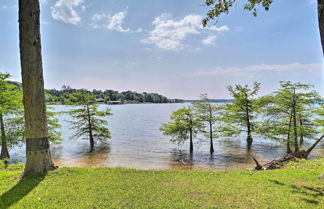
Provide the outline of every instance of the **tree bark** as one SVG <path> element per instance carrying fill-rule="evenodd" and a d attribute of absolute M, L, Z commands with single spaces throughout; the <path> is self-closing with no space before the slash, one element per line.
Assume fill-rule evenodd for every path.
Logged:
<path fill-rule="evenodd" d="M 293 126 L 294 130 L 294 141 L 295 151 L 293 152 L 298 152 L 299 150 L 298 140 L 297 131 L 297 124 L 296 109 L 296 98 L 295 89 L 293 89 L 293 96 L 294 94 L 293 103 L 293 124 L 294 128 Z"/>
<path fill-rule="evenodd" d="M 92 131 L 91 118 L 90 112 L 89 105 L 87 105 L 87 109 L 88 123 L 89 132 L 90 146 L 90 152 L 93 152 L 94 148 L 94 140 Z"/>
<path fill-rule="evenodd" d="M 44 86 L 41 49 L 40 26 L 40 13 L 39 0 L 19 0 L 19 30 L 20 52 L 21 70 L 22 74 L 23 96 L 25 124 L 26 140 L 26 163 L 24 172 L 24 176 L 42 176 L 47 173 L 50 169 L 54 168 L 51 158 L 49 146 L 45 103 Z"/>
<path fill-rule="evenodd" d="M 288 154 L 283 157 L 275 159 L 263 165 L 262 165 L 251 155 L 252 158 L 256 164 L 255 170 L 265 170 L 276 169 L 284 167 L 287 162 L 291 161 L 295 161 L 298 159 L 307 159 L 312 150 L 313 150 L 320 141 L 324 138 L 324 133 L 321 137 L 316 140 L 316 141 L 309 149 L 305 150 L 298 151 L 290 154 Z"/>
<path fill-rule="evenodd" d="M 250 115 L 248 107 L 248 102 L 246 105 L 246 115 L 247 119 L 246 117 L 247 123 L 247 134 L 248 134 L 247 138 L 247 142 L 248 144 L 252 144 L 253 140 L 251 130 L 250 118 L 249 113 Z"/>
<path fill-rule="evenodd" d="M 214 153 L 213 138 L 213 134 L 212 125 L 210 122 L 209 126 L 210 124 L 210 154 L 213 154 Z"/>
<path fill-rule="evenodd" d="M 90 152 L 93 152 L 94 148 L 94 141 L 92 133 L 90 133 Z"/>
<path fill-rule="evenodd" d="M 300 117 L 299 123 L 300 121 L 300 139 L 299 144 L 302 145 L 303 145 L 304 139 L 304 132 L 303 134 L 304 131 L 302 119 Z"/>
<path fill-rule="evenodd" d="M 318 139 L 317 140 L 310 148 L 306 150 L 306 152 L 309 156 L 310 153 L 316 146 L 324 137 L 324 134 Z"/>
<path fill-rule="evenodd" d="M 194 153 L 193 152 L 193 141 L 192 137 L 193 139 L 192 128 L 190 128 L 189 132 L 190 130 L 190 154 Z"/>
<path fill-rule="evenodd" d="M 6 138 L 4 125 L 3 118 L 3 114 L 0 114 L 0 118 L 1 134 L 1 152 L 0 159 L 4 159 L 8 158 L 9 160 L 10 156 L 8 150 Z"/>
<path fill-rule="evenodd" d="M 318 17 L 319 27 L 321 41 L 322 47 L 323 56 L 324 54 L 324 0 L 318 0 Z"/>
<path fill-rule="evenodd" d="M 290 114 L 289 125 L 287 139 L 287 154 L 293 153 L 292 152 L 292 151 L 290 147 L 290 136 L 291 128 L 292 116 L 293 114 L 292 113 Z"/>

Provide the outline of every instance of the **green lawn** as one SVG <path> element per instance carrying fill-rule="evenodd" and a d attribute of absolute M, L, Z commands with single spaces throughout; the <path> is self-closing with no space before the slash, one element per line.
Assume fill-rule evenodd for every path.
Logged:
<path fill-rule="evenodd" d="M 190 171 L 168 170 L 139 170 L 120 168 L 63 168 L 50 172 L 44 179 L 34 178 L 19 179 L 22 169 L 22 165 L 12 165 L 6 170 L 0 168 L 0 208 L 111 208 L 242 208 L 324 208 L 324 180 L 318 178 L 324 171 L 324 158 L 310 161 L 291 164 L 289 169 L 266 171 L 210 171 L 198 170 Z"/>

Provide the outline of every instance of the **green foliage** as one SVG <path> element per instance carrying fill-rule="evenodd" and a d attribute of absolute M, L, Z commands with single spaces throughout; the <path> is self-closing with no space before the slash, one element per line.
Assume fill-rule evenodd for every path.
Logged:
<path fill-rule="evenodd" d="M 68 112 L 74 120 L 72 121 L 68 121 L 72 126 L 75 131 L 75 137 L 80 137 L 88 135 L 91 141 L 91 137 L 98 140 L 103 141 L 107 140 L 107 139 L 111 138 L 110 130 L 106 127 L 108 124 L 107 120 L 101 118 L 111 115 L 110 110 L 111 109 L 107 109 L 103 111 L 99 111 L 95 99 L 94 95 L 90 92 L 85 90 L 82 90 L 70 95 L 69 96 L 69 103 L 77 106 L 77 108 L 73 109 Z"/>
<path fill-rule="evenodd" d="M 23 109 L 19 109 L 14 112 L 12 112 L 9 114 L 5 115 L 4 119 L 5 123 L 6 136 L 9 148 L 10 147 L 19 146 L 25 142 L 25 137 L 24 116 Z M 62 126 L 58 123 L 58 118 L 56 117 L 56 113 L 51 111 L 52 107 L 48 106 L 47 105 L 47 110 L 48 132 L 48 138 L 50 142 L 56 144 L 60 144 L 63 139 L 61 138 L 61 134 L 62 133 L 57 130 Z"/>
<path fill-rule="evenodd" d="M 276 208 L 280 209 L 293 208 L 300 208 L 319 209 L 324 207 L 324 181 L 318 178 L 324 171 L 323 165 L 324 159 L 315 159 L 291 164 L 288 169 L 283 169 L 267 171 L 249 171 L 245 170 L 229 171 L 191 170 L 140 170 L 121 168 L 62 168 L 52 171 L 43 179 L 31 177 L 20 180 L 22 169 L 20 165 L 11 165 L 5 170 L 0 170 L 0 208 L 94 208 Z"/>
<path fill-rule="evenodd" d="M 6 80 L 11 76 L 6 73 L 0 73 L 0 118 L 1 140 L 3 147 L 2 149 L 1 158 L 10 158 L 8 151 L 8 146 L 12 146 L 19 143 L 22 138 L 16 135 L 21 132 L 21 126 L 19 126 L 19 120 L 15 120 L 14 116 L 19 115 L 23 108 L 22 103 L 22 92 L 15 84 L 11 84 Z"/>
<path fill-rule="evenodd" d="M 319 128 L 319 132 L 324 132 L 324 104 L 320 104 L 319 107 L 315 108 L 314 109 L 313 113 L 315 114 L 315 121 L 314 119 L 315 125 Z"/>
<path fill-rule="evenodd" d="M 218 136 L 216 127 L 214 127 L 217 120 L 219 120 L 218 114 L 220 110 L 220 106 L 217 106 L 211 102 L 212 101 L 208 98 L 207 94 L 202 94 L 200 97 L 200 101 L 194 102 L 193 105 L 193 109 L 196 113 L 197 117 L 202 123 L 200 130 L 206 137 L 211 138 L 215 138 Z"/>
<path fill-rule="evenodd" d="M 25 139 L 24 116 L 22 100 L 22 90 L 21 86 L 14 82 L 7 81 L 8 78 L 10 78 L 10 75 L 6 73 L 0 73 L 0 114 L 2 113 L 3 117 L 5 134 L 5 138 L 9 147 L 18 146 L 23 143 L 24 143 Z M 55 113 L 50 111 L 51 107 L 47 107 L 48 133 L 49 140 L 53 143 L 58 143 L 62 140 L 60 137 L 61 133 L 56 130 L 61 127 L 58 123 L 58 119 L 55 117 Z"/>
<path fill-rule="evenodd" d="M 257 126 L 257 114 L 259 110 L 259 101 L 257 97 L 257 94 L 260 88 L 260 83 L 255 82 L 251 90 L 247 85 L 243 86 L 239 85 L 231 86 L 228 87 L 228 90 L 234 99 L 233 103 L 226 104 L 221 107 L 220 117 L 221 125 L 219 126 L 219 130 L 223 136 L 236 136 L 242 133 L 242 132 L 246 132 L 251 136 Z"/>
<path fill-rule="evenodd" d="M 288 136 L 293 136 L 302 140 L 303 137 L 311 139 L 315 138 L 318 131 L 318 126 L 314 120 L 316 116 L 314 118 L 314 109 L 315 101 L 319 100 L 320 96 L 316 92 L 312 90 L 312 86 L 307 84 L 287 82 L 280 82 L 280 86 L 279 90 L 267 96 L 263 97 L 264 104 L 262 111 L 262 116 L 263 120 L 258 130 L 259 133 L 269 138 L 277 140 L 286 141 L 292 139 Z M 294 118 L 296 115 L 296 126 L 294 123 Z M 294 136 L 295 129 L 297 136 Z"/>
<path fill-rule="evenodd" d="M 4 114 L 8 113 L 13 112 L 17 109 L 21 109 L 22 107 L 22 93 L 21 89 L 17 88 L 17 86 L 9 83 L 6 79 L 10 78 L 10 74 L 6 73 L 0 73 L 0 114 Z"/>
<path fill-rule="evenodd" d="M 182 108 L 178 110 L 173 112 L 170 118 L 172 120 L 168 123 L 162 124 L 162 126 L 160 129 L 163 133 L 164 135 L 168 135 L 172 137 L 170 141 L 178 143 L 182 143 L 187 140 L 190 139 L 190 134 L 193 138 L 197 133 L 198 131 L 201 126 L 201 123 L 196 116 L 191 108 L 190 107 L 188 108 Z"/>
<path fill-rule="evenodd" d="M 61 137 L 61 132 L 58 131 L 59 128 L 61 128 L 61 126 L 58 121 L 58 119 L 56 116 L 57 113 L 50 111 L 54 108 L 50 106 L 47 106 L 47 111 L 46 111 L 48 126 L 48 137 L 49 141 L 53 143 L 54 144 L 60 144 L 63 140 Z"/>
<path fill-rule="evenodd" d="M 205 0 L 205 5 L 211 8 L 207 13 L 207 17 L 202 20 L 202 23 L 204 27 L 206 27 L 209 21 L 219 17 L 222 14 L 228 14 L 230 10 L 238 1 L 236 0 Z M 267 11 L 268 11 L 273 0 L 246 0 L 246 2 L 244 5 L 244 9 L 250 11 L 252 11 L 253 16 L 257 16 L 257 11 L 256 7 L 260 5 L 261 6 Z"/>
<path fill-rule="evenodd" d="M 9 147 L 19 146 L 25 142 L 25 133 L 23 109 L 19 109 L 14 112 L 9 113 L 11 114 L 6 114 L 4 118 L 5 126 L 6 140 Z"/>

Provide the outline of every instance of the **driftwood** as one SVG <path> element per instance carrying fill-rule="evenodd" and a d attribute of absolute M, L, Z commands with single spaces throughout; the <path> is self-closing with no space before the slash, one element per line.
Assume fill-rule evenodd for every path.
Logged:
<path fill-rule="evenodd" d="M 290 161 L 296 161 L 299 159 L 307 159 L 312 150 L 313 150 L 320 141 L 324 138 L 324 133 L 320 138 L 316 140 L 316 141 L 311 147 L 306 150 L 297 151 L 288 154 L 283 157 L 275 159 L 265 164 L 261 165 L 256 158 L 252 155 L 251 156 L 255 163 L 256 163 L 256 168 L 255 166 L 254 170 L 267 170 L 276 169 L 284 167 L 285 164 Z"/>

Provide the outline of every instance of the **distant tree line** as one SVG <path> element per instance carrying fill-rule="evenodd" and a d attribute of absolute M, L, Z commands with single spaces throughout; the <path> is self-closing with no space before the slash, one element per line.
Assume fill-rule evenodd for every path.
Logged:
<path fill-rule="evenodd" d="M 234 102 L 234 99 L 209 99 L 209 102 L 214 103 L 230 103 Z M 198 102 L 202 101 L 202 98 L 193 100 L 187 99 L 183 100 L 183 102 L 190 102 L 195 103 L 193 102 Z"/>
<path fill-rule="evenodd" d="M 95 90 L 90 91 L 94 96 L 96 100 L 101 102 L 120 101 L 124 103 L 173 103 L 182 102 L 182 100 L 176 99 L 169 99 L 162 95 L 155 93 L 148 93 L 146 92 L 140 93 L 133 91 L 128 91 L 120 92 L 113 90 L 99 90 L 93 89 Z M 46 92 L 46 101 L 52 103 L 62 104 L 66 104 L 66 102 L 69 96 L 67 95 L 76 93 L 79 91 L 88 91 L 83 89 L 74 89 L 67 85 L 63 85 L 61 90 L 53 89 L 49 89 L 45 90 Z"/>

